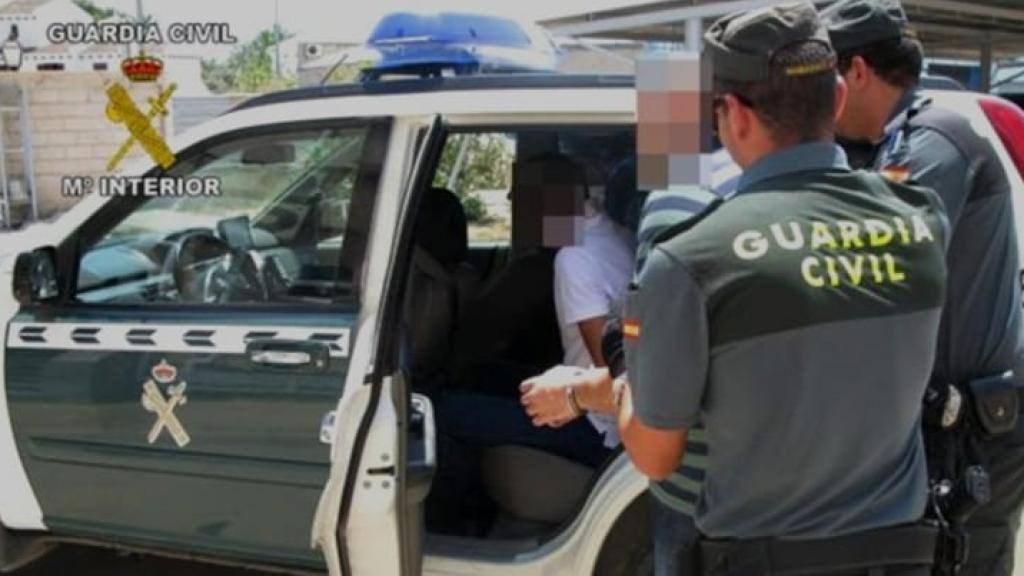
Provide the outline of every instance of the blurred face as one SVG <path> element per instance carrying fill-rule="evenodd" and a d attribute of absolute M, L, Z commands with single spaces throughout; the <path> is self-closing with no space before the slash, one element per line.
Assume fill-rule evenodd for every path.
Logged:
<path fill-rule="evenodd" d="M 710 121 L 709 63 L 692 54 L 679 53 L 675 54 L 657 54 L 639 60 L 637 64 L 637 120 L 637 188 L 644 190 L 659 190 L 691 185 L 704 185 L 708 175 L 701 168 L 701 155 L 711 152 Z"/>

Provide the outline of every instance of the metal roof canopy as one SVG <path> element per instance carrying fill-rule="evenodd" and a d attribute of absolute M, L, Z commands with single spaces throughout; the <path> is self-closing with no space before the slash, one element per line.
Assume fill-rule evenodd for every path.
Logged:
<path fill-rule="evenodd" d="M 1019 0 L 901 0 L 930 57 L 984 59 L 986 51 L 993 60 L 1010 59 L 1024 56 L 1024 3 Z M 686 38 L 688 30 L 706 29 L 716 18 L 732 12 L 750 10 L 779 3 L 779 0 L 667 0 L 546 20 L 539 23 L 556 35 L 618 38 L 651 41 L 687 42 L 692 48 L 695 40 Z M 835 0 L 809 0 L 822 9 Z M 699 29 L 694 22 L 702 24 Z"/>

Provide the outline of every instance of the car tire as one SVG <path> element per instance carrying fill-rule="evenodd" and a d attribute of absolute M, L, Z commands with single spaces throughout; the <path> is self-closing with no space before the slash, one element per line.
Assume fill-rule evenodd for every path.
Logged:
<path fill-rule="evenodd" d="M 650 528 L 651 524 L 649 497 L 646 492 L 631 503 L 619 517 L 604 542 L 593 572 L 593 576 L 654 576 L 654 560 Z"/>

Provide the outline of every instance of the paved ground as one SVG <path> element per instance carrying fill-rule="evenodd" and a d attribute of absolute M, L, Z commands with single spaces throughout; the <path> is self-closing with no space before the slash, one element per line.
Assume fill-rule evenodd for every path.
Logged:
<path fill-rule="evenodd" d="M 76 576 L 273 576 L 272 573 L 204 565 L 183 561 L 121 554 L 105 550 L 68 546 L 13 575 L 16 576 L 64 576 L 72 574 Z M 1024 559 L 1024 534 L 1018 539 L 1017 558 Z M 1024 576 L 1024 562 L 1018 562 L 1014 576 Z"/>

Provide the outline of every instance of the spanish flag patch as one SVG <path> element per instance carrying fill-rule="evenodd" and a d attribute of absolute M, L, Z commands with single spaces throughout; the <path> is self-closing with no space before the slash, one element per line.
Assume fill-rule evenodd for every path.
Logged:
<path fill-rule="evenodd" d="M 906 166 L 890 165 L 880 170 L 880 174 L 885 178 L 896 183 L 906 183 L 910 178 L 910 171 Z"/>
<path fill-rule="evenodd" d="M 623 322 L 623 337 L 629 339 L 637 339 L 640 335 L 640 323 L 634 319 L 625 319 Z"/>

